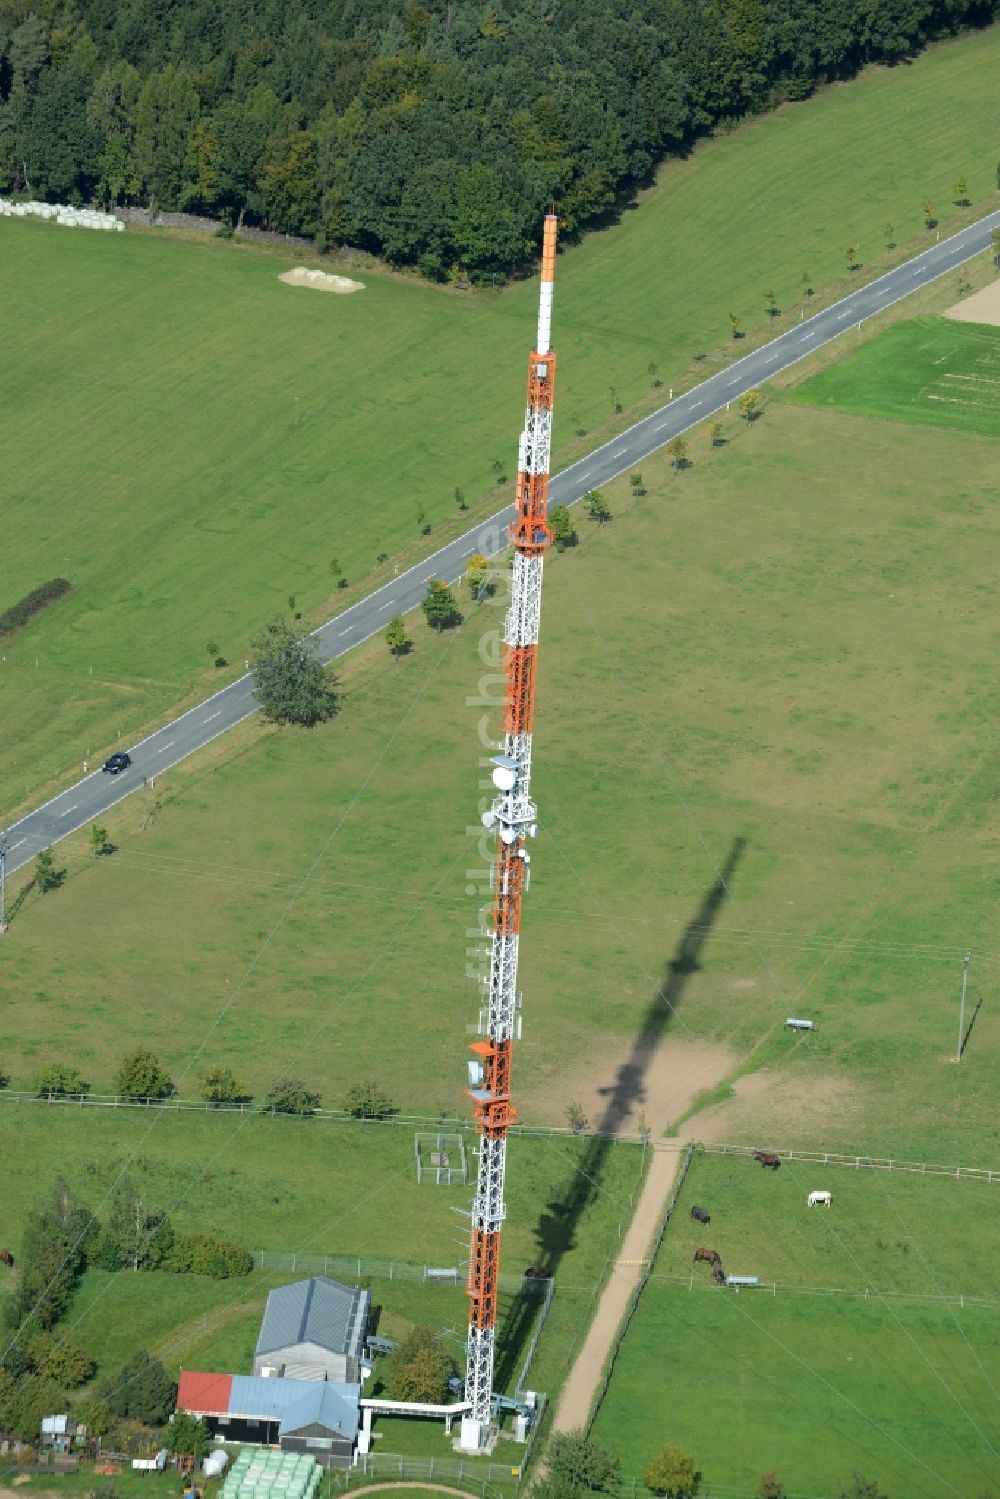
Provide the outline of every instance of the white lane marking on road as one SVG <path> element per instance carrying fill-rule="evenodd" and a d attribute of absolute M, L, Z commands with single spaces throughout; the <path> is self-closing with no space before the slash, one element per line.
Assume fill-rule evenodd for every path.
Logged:
<path fill-rule="evenodd" d="M 395 600 L 389 600 L 384 604 L 380 606 L 380 612 L 388 608 L 393 606 Z"/>
<path fill-rule="evenodd" d="M 663 422 L 654 428 L 654 431 L 658 431 L 662 429 L 671 424 L 670 422 Z"/>
<path fill-rule="evenodd" d="M 59 814 L 60 818 L 66 817 L 71 813 L 77 809 L 77 804 L 73 804 L 75 805 L 67 809 L 63 812 Z"/>
<path fill-rule="evenodd" d="M 208 723 L 221 716 L 222 710 L 217 710 L 217 711 L 203 720 L 203 723 Z"/>
<path fill-rule="evenodd" d="M 817 335 L 818 330 L 813 330 L 804 334 L 801 341 L 806 341 L 813 338 Z"/>
<path fill-rule="evenodd" d="M 777 351 L 769 356 L 764 362 L 767 363 L 771 363 L 779 357 Z"/>
<path fill-rule="evenodd" d="M 700 400 L 691 403 L 691 410 L 701 406 L 704 402 Z"/>
<path fill-rule="evenodd" d="M 157 754 L 164 752 L 170 748 L 174 745 L 175 741 L 171 741 L 166 744 L 156 751 Z"/>
<path fill-rule="evenodd" d="M 740 383 L 740 377 L 727 382 L 727 389 Z"/>
<path fill-rule="evenodd" d="M 842 320 L 852 315 L 852 309 L 847 309 L 838 314 L 837 320 Z"/>
<path fill-rule="evenodd" d="M 588 470 L 579 476 L 581 479 L 585 479 L 589 477 L 589 476 L 592 471 Z"/>
<path fill-rule="evenodd" d="M 26 838 L 22 838 L 22 839 L 12 845 L 11 846 L 11 851 L 19 847 L 27 841 Z"/>
<path fill-rule="evenodd" d="M 470 548 L 470 549 L 462 554 L 463 559 L 470 557 L 474 554 L 474 548 Z"/>
<path fill-rule="evenodd" d="M 339 632 L 339 637 L 341 638 L 351 632 L 350 631 L 355 627 L 351 626 Z"/>

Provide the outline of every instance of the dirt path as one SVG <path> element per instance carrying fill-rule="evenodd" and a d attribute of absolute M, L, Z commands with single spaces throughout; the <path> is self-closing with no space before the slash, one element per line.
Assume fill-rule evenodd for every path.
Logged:
<path fill-rule="evenodd" d="M 604 1364 L 632 1293 L 639 1280 L 658 1222 L 676 1178 L 684 1142 L 672 1141 L 655 1145 L 642 1193 L 582 1348 L 573 1365 L 557 1407 L 553 1431 L 562 1432 L 584 1428 L 587 1423 Z"/>
<path fill-rule="evenodd" d="M 463 1490 L 430 1482 L 400 1480 L 395 1482 L 389 1481 L 381 1482 L 352 1489 L 348 1492 L 353 1496 L 389 1490 L 410 1489 L 439 1492 L 461 1496 L 461 1499 L 479 1499 L 479 1496 L 473 1495 Z"/>

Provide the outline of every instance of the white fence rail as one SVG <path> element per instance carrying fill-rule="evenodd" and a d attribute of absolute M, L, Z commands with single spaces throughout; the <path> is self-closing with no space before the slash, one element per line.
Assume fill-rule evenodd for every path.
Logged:
<path fill-rule="evenodd" d="M 1000 1170 L 949 1164 L 916 1162 L 885 1158 L 829 1152 L 813 1151 L 767 1146 L 767 1151 L 785 1160 L 869 1170 L 894 1171 L 983 1181 L 1000 1184 Z M 758 1147 L 720 1143 L 712 1143 L 699 1146 L 706 1153 L 747 1157 L 752 1157 Z"/>
<path fill-rule="evenodd" d="M 467 1270 L 464 1265 L 445 1267 L 354 1255 L 281 1252 L 258 1249 L 252 1251 L 255 1267 L 260 1270 L 285 1271 L 307 1275 L 331 1275 L 345 1278 L 419 1282 L 465 1288 Z M 555 1282 L 549 1279 L 537 1279 L 511 1273 L 500 1276 L 501 1291 L 513 1294 L 522 1292 L 541 1303 Z"/>

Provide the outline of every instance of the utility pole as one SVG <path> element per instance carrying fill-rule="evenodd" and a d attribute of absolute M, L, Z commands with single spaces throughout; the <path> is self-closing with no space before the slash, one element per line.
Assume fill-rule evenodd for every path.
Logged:
<path fill-rule="evenodd" d="M 0 833 L 0 936 L 7 930 L 7 921 L 5 891 L 6 857 L 8 850 L 8 841 L 6 833 Z"/>
<path fill-rule="evenodd" d="M 960 1062 L 962 1058 L 964 1034 L 964 1024 L 967 988 L 967 975 L 972 951 L 966 951 L 963 960 L 963 971 L 960 1008 L 960 1018 L 956 1058 L 956 1062 Z"/>

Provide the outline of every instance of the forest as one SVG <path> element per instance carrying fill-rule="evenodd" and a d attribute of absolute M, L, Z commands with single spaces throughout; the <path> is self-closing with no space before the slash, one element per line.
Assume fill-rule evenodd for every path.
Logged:
<path fill-rule="evenodd" d="M 867 62 L 902 63 L 929 42 L 1000 15 L 1000 0 L 495 0 L 106 0 L 0 0 L 0 191 L 74 203 L 133 204 L 217 217 L 222 235 L 248 224 L 313 237 L 319 250 L 349 244 L 437 279 L 495 280 L 519 271 L 537 251 L 542 215 L 554 205 L 569 237 L 608 220 L 665 157 L 688 151 L 698 137 L 852 75 Z"/>

